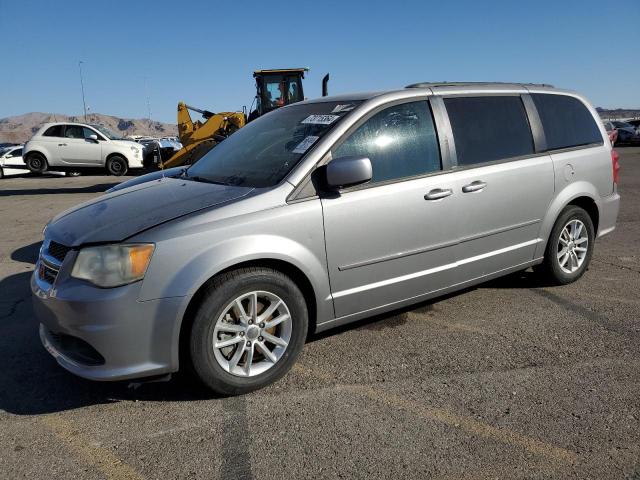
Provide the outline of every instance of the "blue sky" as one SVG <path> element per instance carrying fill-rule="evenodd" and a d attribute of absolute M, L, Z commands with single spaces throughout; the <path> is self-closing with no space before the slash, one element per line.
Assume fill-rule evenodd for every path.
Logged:
<path fill-rule="evenodd" d="M 587 95 L 596 106 L 640 108 L 640 1 L 563 0 L 505 1 L 480 0 L 434 1 L 303 1 L 296 2 L 210 1 L 54 1 L 0 0 L 0 57 L 2 61 L 0 87 L 0 118 L 35 111 L 74 114 L 82 113 L 78 61 L 83 60 L 86 96 L 91 111 L 133 118 L 147 117 L 147 94 L 154 120 L 175 122 L 175 111 L 178 100 L 214 111 L 236 110 L 251 103 L 254 93 L 252 71 L 258 68 L 311 67 L 305 85 L 307 97 L 319 96 L 322 76 L 330 71 L 330 93 L 397 88 L 416 81 L 469 80 L 540 82 L 577 90 Z"/>

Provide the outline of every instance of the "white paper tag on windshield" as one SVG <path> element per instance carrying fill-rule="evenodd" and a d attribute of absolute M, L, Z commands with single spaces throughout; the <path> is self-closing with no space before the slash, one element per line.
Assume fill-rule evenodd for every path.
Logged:
<path fill-rule="evenodd" d="M 319 137 L 317 136 L 307 136 L 303 141 L 299 143 L 293 151 L 293 153 L 297 153 L 300 154 L 304 153 L 317 141 Z"/>
<path fill-rule="evenodd" d="M 301 122 L 303 124 L 317 124 L 328 125 L 340 118 L 338 115 L 311 115 Z"/>

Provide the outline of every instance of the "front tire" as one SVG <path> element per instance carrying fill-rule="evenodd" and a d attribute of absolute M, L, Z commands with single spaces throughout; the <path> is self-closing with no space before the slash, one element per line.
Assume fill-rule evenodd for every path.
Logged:
<path fill-rule="evenodd" d="M 549 238 L 546 249 L 544 261 L 536 270 L 550 283 L 556 285 L 563 285 L 571 283 L 579 279 L 587 269 L 593 254 L 595 235 L 593 223 L 587 212 L 578 206 L 570 205 L 563 210 L 556 221 Z"/>
<path fill-rule="evenodd" d="M 31 173 L 37 174 L 41 174 L 47 171 L 48 165 L 46 158 L 42 154 L 38 153 L 33 153 L 28 156 L 26 163 L 27 168 L 29 169 Z"/>
<path fill-rule="evenodd" d="M 122 176 L 126 174 L 128 170 L 128 165 L 125 159 L 120 156 L 114 155 L 108 159 L 106 166 L 107 170 L 110 175 L 117 176 Z"/>
<path fill-rule="evenodd" d="M 304 296 L 292 280 L 281 272 L 266 268 L 251 267 L 235 270 L 216 277 L 209 286 L 195 314 L 189 337 L 189 348 L 192 370 L 203 384 L 212 391 L 224 395 L 239 395 L 261 388 L 274 382 L 287 373 L 294 363 L 304 344 L 308 326 L 308 313 Z"/>

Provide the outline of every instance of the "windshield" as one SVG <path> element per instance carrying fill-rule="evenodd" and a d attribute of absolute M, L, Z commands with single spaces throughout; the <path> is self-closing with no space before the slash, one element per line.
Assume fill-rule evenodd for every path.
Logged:
<path fill-rule="evenodd" d="M 187 171 L 187 177 L 196 177 L 201 180 L 230 185 L 257 187 L 268 187 L 279 183 L 291 170 L 314 144 L 361 102 L 345 101 L 294 105 L 276 110 L 253 121 L 217 145 Z"/>
<path fill-rule="evenodd" d="M 91 124 L 91 127 L 95 128 L 97 130 L 109 139 L 112 140 L 124 140 L 124 138 L 115 133 L 106 127 L 98 125 Z"/>

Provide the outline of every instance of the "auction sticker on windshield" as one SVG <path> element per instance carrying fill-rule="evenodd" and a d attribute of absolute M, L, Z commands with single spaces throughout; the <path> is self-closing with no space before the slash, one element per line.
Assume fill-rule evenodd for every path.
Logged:
<path fill-rule="evenodd" d="M 327 114 L 325 115 L 311 115 L 305 119 L 300 123 L 305 124 L 315 124 L 328 125 L 332 123 L 341 117 L 337 115 L 333 115 Z"/>
<path fill-rule="evenodd" d="M 296 153 L 301 154 L 306 152 L 314 143 L 319 137 L 317 136 L 307 136 L 303 141 L 299 143 L 293 151 L 293 153 Z"/>

